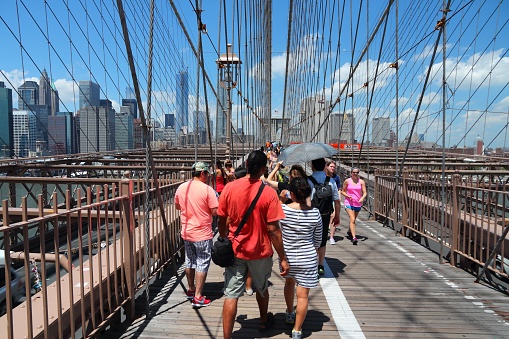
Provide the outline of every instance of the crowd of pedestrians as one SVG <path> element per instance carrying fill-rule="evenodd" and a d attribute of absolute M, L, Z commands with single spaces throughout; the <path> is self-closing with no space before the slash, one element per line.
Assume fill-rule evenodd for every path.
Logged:
<path fill-rule="evenodd" d="M 220 237 L 229 237 L 232 242 L 235 257 L 232 265 L 224 269 L 224 301 L 222 314 L 224 338 L 231 338 L 238 309 L 238 299 L 245 293 L 250 296 L 255 292 L 260 316 L 258 329 L 263 332 L 269 330 L 274 324 L 274 315 L 269 310 L 269 280 L 272 271 L 274 250 L 278 257 L 280 275 L 285 278 L 284 295 L 286 304 L 285 317 L 286 323 L 292 326 L 292 338 L 302 338 L 302 325 L 307 314 L 310 289 L 318 286 L 320 276 L 325 274 L 324 263 L 327 243 L 335 245 L 334 235 L 340 220 L 340 195 L 345 197 L 344 205 L 350 219 L 348 233 L 353 244 L 357 244 L 355 221 L 367 195 L 364 181 L 359 178 L 359 168 L 354 168 L 342 186 L 336 170 L 336 163 L 322 158 L 311 161 L 312 174 L 308 176 L 301 165 L 293 165 L 287 172 L 283 171 L 283 163 L 278 160 L 280 145 L 268 142 L 265 148 L 250 153 L 245 163 L 235 169 L 229 158 L 224 164 L 218 160 L 212 170 L 206 163 L 196 162 L 191 169 L 193 179 L 179 186 L 175 196 L 176 209 L 180 210 L 182 227 L 181 235 L 185 246 L 185 270 L 188 286 L 186 294 L 194 308 L 207 307 L 211 302 L 203 294 L 203 288 L 210 265 L 213 234 L 212 221 L 217 214 L 218 232 Z M 233 240 L 233 235 L 256 195 L 258 199 L 239 233 Z"/>

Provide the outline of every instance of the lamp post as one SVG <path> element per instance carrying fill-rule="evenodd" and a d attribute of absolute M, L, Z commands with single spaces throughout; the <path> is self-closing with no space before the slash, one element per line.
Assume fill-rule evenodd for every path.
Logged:
<path fill-rule="evenodd" d="M 227 93 L 226 112 L 227 117 L 226 120 L 226 150 L 225 154 L 227 159 L 230 159 L 231 149 L 231 120 L 232 110 L 231 93 L 231 89 L 236 87 L 236 81 L 233 81 L 232 75 L 232 71 L 235 70 L 236 71 L 237 65 L 242 63 L 236 54 L 233 53 L 232 48 L 232 44 L 227 44 L 227 50 L 226 54 L 221 54 L 219 58 L 216 62 L 218 66 L 220 74 L 220 85 L 225 89 Z M 236 75 L 235 71 L 234 75 Z"/>

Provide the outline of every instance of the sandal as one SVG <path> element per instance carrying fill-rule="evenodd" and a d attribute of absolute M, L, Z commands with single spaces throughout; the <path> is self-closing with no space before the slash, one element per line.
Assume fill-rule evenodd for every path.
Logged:
<path fill-rule="evenodd" d="M 261 320 L 258 326 L 258 330 L 261 332 L 265 332 L 272 328 L 274 326 L 275 320 L 274 316 L 270 311 L 267 315 L 267 321 L 263 322 Z"/>

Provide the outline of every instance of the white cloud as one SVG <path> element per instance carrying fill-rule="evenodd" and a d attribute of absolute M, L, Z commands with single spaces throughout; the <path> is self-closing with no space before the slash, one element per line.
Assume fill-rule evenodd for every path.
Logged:
<path fill-rule="evenodd" d="M 58 79 L 54 81 L 55 87 L 57 89 L 59 96 L 61 102 L 59 106 L 61 111 L 67 110 L 73 112 L 80 108 L 77 106 L 79 105 L 78 101 L 79 95 L 79 89 L 76 83 L 72 81 L 65 79 Z"/>
<path fill-rule="evenodd" d="M 433 104 L 441 102 L 440 101 L 440 94 L 436 92 L 429 92 L 429 93 L 424 95 L 422 99 L 422 105 L 424 105 L 424 106 Z M 419 99 L 417 99 L 416 101 L 416 105 L 418 103 Z"/>
<path fill-rule="evenodd" d="M 454 88 L 464 90 L 471 90 L 471 88 L 494 86 L 507 84 L 507 74 L 509 74 L 509 57 L 503 56 L 506 51 L 505 49 L 500 49 L 482 54 L 477 52 L 464 61 L 453 58 L 446 59 L 447 82 Z M 442 81 L 442 62 L 432 65 L 431 76 L 435 84 L 441 85 Z M 421 77 L 422 78 L 426 75 L 427 68 Z"/>
<path fill-rule="evenodd" d="M 509 113 L 509 96 L 507 96 L 505 97 L 497 103 L 493 105 L 493 111 L 504 112 Z"/>
<path fill-rule="evenodd" d="M 393 99 L 391 101 L 390 106 L 396 107 L 396 101 L 398 101 L 398 106 L 401 107 L 405 105 L 409 100 L 409 98 L 405 97 L 400 97 L 399 100 Z"/>
<path fill-rule="evenodd" d="M 275 78 L 280 77 L 284 77 L 286 69 L 286 59 L 287 53 L 282 53 L 284 54 L 274 56 L 272 59 L 272 66 L 271 64 L 272 72 L 272 77 Z"/>
<path fill-rule="evenodd" d="M 350 81 L 348 88 L 348 93 L 355 92 L 364 87 L 367 80 L 374 81 L 377 68 L 377 60 L 368 59 L 370 60 L 360 62 L 353 76 L 353 81 Z M 337 97 L 349 78 L 349 75 L 351 71 L 351 64 L 347 62 L 334 72 L 334 79 L 336 79 L 335 83 L 331 86 L 333 95 L 333 97 Z M 381 62 L 378 66 L 378 74 L 376 78 L 375 90 L 386 86 L 390 80 L 395 74 L 395 70 L 389 67 L 393 62 Z M 372 83 L 368 83 L 371 89 L 373 85 Z M 346 90 L 343 91 L 343 95 L 347 95 Z M 326 90 L 329 94 L 331 90 L 330 88 Z M 403 63 L 400 60 L 400 65 Z"/>
<path fill-rule="evenodd" d="M 12 88 L 12 97 L 13 107 L 17 107 L 18 99 L 17 89 L 26 81 L 32 81 L 39 82 L 39 78 L 35 77 L 28 77 L 28 72 L 26 72 L 24 77 L 22 70 L 15 69 L 11 71 L 0 70 L 0 81 L 3 81 L 6 88 Z"/>

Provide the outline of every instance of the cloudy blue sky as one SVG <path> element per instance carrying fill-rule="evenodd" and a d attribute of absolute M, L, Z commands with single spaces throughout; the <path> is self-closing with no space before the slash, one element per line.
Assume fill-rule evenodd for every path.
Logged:
<path fill-rule="evenodd" d="M 46 69 L 52 78 L 62 100 L 61 110 L 75 111 L 77 94 L 76 81 L 91 79 L 101 84 L 102 97 L 108 97 L 117 109 L 131 79 L 123 52 L 123 44 L 118 15 L 110 1 L 98 0 L 80 1 L 52 0 L 47 2 L 23 0 L 2 0 L 0 4 L 0 48 L 0 81 L 5 81 L 7 87 L 18 88 L 25 80 L 38 80 L 41 69 Z M 450 20 L 447 32 L 447 130 L 446 145 L 472 146 L 477 135 L 481 136 L 490 147 L 507 146 L 507 125 L 509 121 L 508 57 L 509 15 L 509 1 L 452 1 L 451 13 L 459 12 Z M 440 16 L 440 3 L 400 1 L 400 79 L 398 108 L 400 140 L 408 134 L 417 110 L 423 82 L 428 70 L 435 37 L 433 27 Z M 174 80 L 163 80 L 173 77 L 179 69 L 187 69 L 191 77 L 195 77 L 196 61 L 176 20 L 167 1 L 156 1 L 159 34 L 156 39 L 175 50 L 157 54 L 154 95 L 163 112 L 164 102 L 174 102 Z M 390 116 L 395 129 L 395 72 L 387 68 L 394 60 L 394 34 L 388 34 L 384 50 L 379 59 L 377 46 L 381 46 L 381 35 L 377 36 L 368 54 L 360 62 L 349 88 L 358 92 L 367 77 L 373 78 L 376 70 L 376 61 L 380 61 L 375 89 L 377 94 L 371 105 L 371 116 Z M 272 67 L 272 110 L 282 112 L 288 23 L 288 0 L 273 0 Z M 423 133 L 428 141 L 439 141 L 442 127 L 442 60 L 441 43 L 438 54 L 432 66 L 430 79 L 421 102 L 416 132 Z M 344 86 L 352 65 L 352 25 L 348 21 L 350 16 L 346 14 L 339 48 L 328 54 L 329 58 L 339 56 L 341 61 L 337 66 L 323 74 L 325 86 L 321 94 L 336 99 Z M 206 69 L 214 84 L 217 71 L 218 30 L 222 29 L 221 51 L 224 52 L 224 21 L 219 29 L 219 1 L 205 0 L 203 4 L 203 22 L 207 24 L 208 36 L 202 35 Z M 133 48 L 138 56 L 146 52 L 148 1 L 125 1 Z M 353 64 L 367 41 L 367 31 L 374 28 L 387 1 L 369 1 L 369 22 L 358 26 L 358 37 Z M 355 101 L 335 106 L 336 111 L 349 113 L 353 111 L 357 122 L 356 135 L 362 134 L 369 95 L 355 95 Z M 193 41 L 197 41 L 196 18 L 190 1 L 179 0 L 174 2 Z M 295 54 L 315 48 L 305 36 L 295 43 Z M 227 0 L 227 25 L 231 30 L 232 1 Z M 142 57 L 136 57 L 139 69 L 147 68 Z M 423 29 L 411 30 L 411 22 L 418 22 Z M 331 37 L 338 36 L 337 18 Z M 394 32 L 394 20 L 390 20 L 387 30 Z M 196 82 L 190 82 L 190 92 L 195 93 Z M 347 8 L 345 12 L 355 15 L 356 10 Z M 410 6 L 420 6 L 411 13 Z M 241 104 L 234 101 L 234 110 Z M 326 52 L 318 57 L 325 60 Z M 140 74 L 141 82 L 147 74 Z M 162 32 L 173 32 L 165 36 Z M 14 106 L 18 105 L 15 95 Z M 364 11 L 363 20 L 367 19 Z"/>

